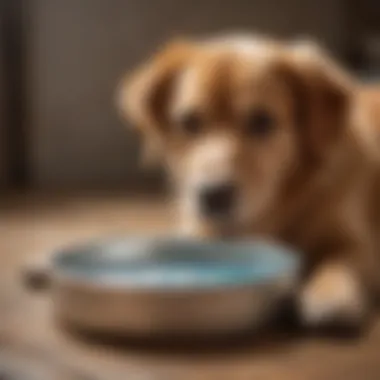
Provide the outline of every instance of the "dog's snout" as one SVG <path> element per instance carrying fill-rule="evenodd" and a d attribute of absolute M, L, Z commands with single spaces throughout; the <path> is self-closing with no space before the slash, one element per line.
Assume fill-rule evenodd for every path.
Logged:
<path fill-rule="evenodd" d="M 211 217 L 217 217 L 224 216 L 231 213 L 235 203 L 236 195 L 236 188 L 233 183 L 224 183 L 220 184 L 207 187 L 201 190 L 199 195 L 200 201 L 201 211 L 203 215 Z"/>

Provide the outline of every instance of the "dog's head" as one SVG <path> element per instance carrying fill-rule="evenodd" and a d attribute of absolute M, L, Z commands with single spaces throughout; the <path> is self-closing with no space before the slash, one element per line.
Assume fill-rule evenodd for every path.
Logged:
<path fill-rule="evenodd" d="M 239 222 L 256 220 L 262 216 L 278 198 L 292 176 L 299 170 L 322 164 L 346 127 L 351 88 L 350 79 L 323 53 L 308 44 L 296 44 L 290 45 L 265 40 L 234 38 L 200 42 L 178 42 L 171 44 L 143 67 L 122 85 L 120 102 L 122 109 L 143 134 L 149 151 L 159 156 L 168 168 L 179 190 L 184 203 L 193 216 L 216 222 Z"/>

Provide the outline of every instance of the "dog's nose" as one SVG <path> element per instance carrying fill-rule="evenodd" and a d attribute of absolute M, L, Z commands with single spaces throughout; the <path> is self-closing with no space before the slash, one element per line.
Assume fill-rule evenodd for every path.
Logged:
<path fill-rule="evenodd" d="M 202 189 L 199 196 L 200 200 L 200 205 L 202 214 L 206 216 L 215 217 L 224 216 L 229 214 L 233 209 L 236 197 L 236 188 L 233 183 L 227 182 L 229 183 L 224 183 L 207 187 Z"/>

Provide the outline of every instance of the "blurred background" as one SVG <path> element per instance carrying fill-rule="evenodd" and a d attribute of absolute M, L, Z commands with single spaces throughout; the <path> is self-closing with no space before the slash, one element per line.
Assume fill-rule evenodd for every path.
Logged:
<path fill-rule="evenodd" d="M 177 35 L 206 35 L 210 33 L 233 31 L 257 31 L 283 37 L 309 36 L 318 39 L 346 64 L 356 70 L 367 73 L 375 70 L 380 64 L 380 3 L 376 0 L 243 0 L 225 1 L 219 0 L 26 0 L 1 0 L 0 89 L 1 120 L 0 125 L 0 182 L 3 189 L 28 189 L 35 190 L 145 188 L 161 182 L 158 174 L 141 171 L 138 164 L 138 146 L 135 136 L 124 127 L 115 109 L 115 88 L 122 75 L 144 59 L 160 44 Z"/>
<path fill-rule="evenodd" d="M 322 43 L 349 68 L 367 80 L 375 80 L 380 70 L 380 0 L 32 0 L 0 0 L 0 194 L 0 333 L 0 379 L 126 379 L 136 380 L 253 379 L 379 379 L 380 325 L 360 347 L 320 344 L 308 340 L 277 347 L 276 353 L 251 347 L 237 348 L 231 356 L 229 352 L 205 356 L 201 353 L 181 356 L 176 353 L 143 352 L 124 348 L 122 352 L 90 346 L 69 337 L 54 326 L 52 315 L 52 303 L 48 296 L 37 296 L 20 286 L 21 273 L 26 265 L 49 259 L 51 253 L 65 245 L 113 234 L 164 232 L 176 225 L 163 198 L 155 197 L 165 188 L 162 173 L 140 170 L 138 139 L 119 117 L 115 105 L 115 90 L 121 77 L 141 62 L 169 38 L 181 35 L 205 35 L 215 33 L 250 31 L 282 37 L 311 37 Z M 157 377 L 163 370 L 166 376 Z"/>

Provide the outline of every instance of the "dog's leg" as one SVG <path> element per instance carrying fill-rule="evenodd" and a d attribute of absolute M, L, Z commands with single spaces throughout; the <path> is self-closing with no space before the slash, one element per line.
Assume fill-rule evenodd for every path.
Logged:
<path fill-rule="evenodd" d="M 305 284 L 301 291 L 299 298 L 299 302 L 301 317 L 306 325 L 314 327 L 320 327 L 332 325 L 340 325 L 356 326 L 360 325 L 367 311 L 367 299 L 358 274 L 347 264 L 343 261 L 335 261 L 322 264 L 311 276 Z"/>

